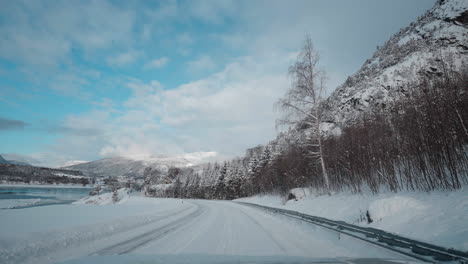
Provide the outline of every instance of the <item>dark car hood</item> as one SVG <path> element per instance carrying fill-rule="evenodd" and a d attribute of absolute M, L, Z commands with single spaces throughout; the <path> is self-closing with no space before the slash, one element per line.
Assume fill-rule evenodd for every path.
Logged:
<path fill-rule="evenodd" d="M 417 261 L 397 260 L 373 258 L 347 258 L 325 259 L 298 257 L 276 256 L 239 256 L 192 254 L 168 255 L 135 255 L 130 254 L 126 255 L 102 256 L 90 256 L 58 263 L 65 264 L 99 264 L 104 264 L 108 263 L 117 264 L 134 264 L 138 263 L 151 264 L 193 264 L 191 263 L 200 264 L 263 264 L 307 264 L 311 263 L 342 264 L 410 264 L 423 263 Z"/>

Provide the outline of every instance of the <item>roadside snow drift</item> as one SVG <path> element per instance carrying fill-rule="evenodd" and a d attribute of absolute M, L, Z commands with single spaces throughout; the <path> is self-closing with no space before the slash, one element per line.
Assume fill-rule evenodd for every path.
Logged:
<path fill-rule="evenodd" d="M 85 197 L 77 201 L 73 202 L 73 204 L 84 204 L 101 205 L 105 205 L 117 203 L 123 203 L 127 201 L 129 197 L 129 191 L 131 191 L 127 188 L 122 188 L 114 192 L 116 193 L 112 192 L 105 193 L 98 195 Z"/>
<path fill-rule="evenodd" d="M 370 194 L 354 194 L 347 192 L 337 193 L 330 195 L 318 195 L 313 191 L 309 189 L 298 188 L 291 191 L 296 196 L 296 200 L 287 200 L 279 195 L 256 196 L 238 199 L 237 201 L 249 202 L 267 206 L 288 209 L 311 215 L 324 217 L 335 220 L 341 220 L 346 222 L 380 229 L 410 238 L 464 251 L 468 250 L 468 188 L 453 192 L 403 192 L 395 193 L 387 192 L 374 195 Z M 368 224 L 367 211 L 372 222 Z"/>

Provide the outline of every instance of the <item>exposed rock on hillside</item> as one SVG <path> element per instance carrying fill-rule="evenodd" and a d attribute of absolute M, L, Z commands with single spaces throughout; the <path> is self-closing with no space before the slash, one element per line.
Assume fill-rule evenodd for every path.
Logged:
<path fill-rule="evenodd" d="M 326 102 L 329 121 L 342 126 L 360 116 L 363 112 L 375 107 L 383 108 L 387 107 L 389 102 L 396 100 L 405 93 L 403 86 L 421 76 L 436 75 L 441 74 L 443 65 L 452 65 L 456 70 L 468 62 L 468 0 L 441 0 L 436 3 L 434 7 L 408 26 L 402 29 L 388 40 L 382 47 L 378 48 L 371 58 L 365 62 L 361 69 L 347 79 L 345 83 L 338 87 Z"/>

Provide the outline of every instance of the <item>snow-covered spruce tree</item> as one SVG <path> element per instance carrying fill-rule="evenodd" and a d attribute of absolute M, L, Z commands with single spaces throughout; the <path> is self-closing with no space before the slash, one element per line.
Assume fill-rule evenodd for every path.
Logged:
<path fill-rule="evenodd" d="M 243 179 L 244 179 L 241 166 L 242 162 L 240 159 L 235 159 L 230 162 L 228 167 L 227 170 L 226 176 L 224 180 L 225 184 L 225 199 L 231 200 L 234 199 L 241 197 L 241 188 Z"/>
<path fill-rule="evenodd" d="M 269 164 L 272 158 L 272 154 L 269 146 L 266 146 L 260 158 L 259 163 L 258 165 L 263 169 L 265 167 Z"/>
<path fill-rule="evenodd" d="M 117 203 L 119 200 L 118 192 L 118 188 L 116 186 L 113 190 L 112 199 L 113 203 Z"/>
<path fill-rule="evenodd" d="M 173 186 L 173 197 L 177 198 L 181 198 L 182 192 L 182 184 L 179 178 L 177 178 L 174 183 Z"/>
<path fill-rule="evenodd" d="M 228 169 L 229 164 L 226 162 L 225 161 L 222 167 L 221 167 L 219 171 L 219 175 L 216 184 L 215 195 L 216 199 L 224 199 L 226 196 L 226 192 L 225 179 L 227 175 Z"/>
<path fill-rule="evenodd" d="M 325 75 L 323 71 L 318 68 L 319 56 L 315 50 L 310 36 L 307 36 L 302 49 L 298 56 L 297 60 L 289 69 L 289 73 L 292 78 L 292 85 L 283 98 L 276 103 L 285 113 L 284 117 L 277 122 L 281 125 L 293 125 L 304 124 L 309 126 L 313 132 L 313 136 L 309 140 L 311 141 L 310 145 L 314 150 L 309 153 L 314 159 L 318 158 L 321 165 L 322 174 L 326 190 L 330 190 L 330 183 L 325 164 L 323 147 L 320 130 L 320 126 L 323 114 L 321 106 Z"/>

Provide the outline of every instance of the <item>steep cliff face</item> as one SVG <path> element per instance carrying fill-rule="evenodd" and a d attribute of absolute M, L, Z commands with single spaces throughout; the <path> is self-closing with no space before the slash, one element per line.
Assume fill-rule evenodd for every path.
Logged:
<path fill-rule="evenodd" d="M 382 47 L 378 48 L 371 58 L 367 60 L 357 72 L 351 76 L 329 97 L 325 103 L 328 115 L 327 121 L 342 126 L 354 120 L 364 112 L 373 107 L 386 108 L 389 102 L 396 100 L 404 93 L 404 85 L 423 75 L 438 75 L 442 70 L 442 65 L 450 65 L 456 69 L 468 64 L 468 0 L 441 0 L 436 2 L 435 6 L 408 26 L 402 29 L 388 40 Z"/>

